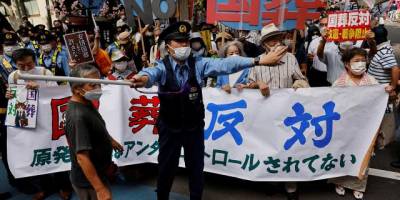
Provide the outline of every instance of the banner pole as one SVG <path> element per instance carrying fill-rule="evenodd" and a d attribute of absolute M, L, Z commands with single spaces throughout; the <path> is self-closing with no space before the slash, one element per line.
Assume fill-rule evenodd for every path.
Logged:
<path fill-rule="evenodd" d="M 79 78 L 75 77 L 57 76 L 51 76 L 37 75 L 19 74 L 19 72 L 16 76 L 17 79 L 25 80 L 29 80 L 48 81 L 67 82 L 87 83 L 103 84 L 118 85 L 122 85 L 131 86 L 132 84 L 131 82 L 127 81 L 120 81 L 122 80 L 116 81 L 99 79 Z"/>

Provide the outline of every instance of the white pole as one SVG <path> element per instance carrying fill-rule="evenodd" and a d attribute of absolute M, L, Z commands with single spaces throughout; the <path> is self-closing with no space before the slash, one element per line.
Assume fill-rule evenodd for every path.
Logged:
<path fill-rule="evenodd" d="M 48 81 L 67 82 L 89 83 L 102 84 L 121 85 L 132 86 L 132 83 L 128 81 L 124 81 L 120 80 L 116 81 L 99 79 L 79 78 L 75 77 L 55 76 L 32 75 L 25 74 L 17 74 L 17 79 L 28 80 L 33 80 Z"/>

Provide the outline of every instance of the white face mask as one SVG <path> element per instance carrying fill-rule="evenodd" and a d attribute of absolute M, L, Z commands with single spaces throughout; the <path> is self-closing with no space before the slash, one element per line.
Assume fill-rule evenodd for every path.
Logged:
<path fill-rule="evenodd" d="M 30 42 L 30 38 L 28 37 L 23 37 L 22 39 L 23 43 L 27 44 L 28 43 Z"/>
<path fill-rule="evenodd" d="M 292 45 L 292 40 L 290 39 L 285 39 L 284 41 L 283 39 L 283 43 L 286 47 L 287 45 L 288 47 Z"/>
<path fill-rule="evenodd" d="M 99 100 L 102 95 L 102 91 L 99 87 L 98 89 L 96 89 L 89 91 L 87 91 L 83 90 L 85 91 L 84 98 L 90 101 L 97 100 Z"/>
<path fill-rule="evenodd" d="M 120 62 L 115 62 L 114 65 L 115 69 L 116 69 L 121 72 L 125 71 L 127 67 L 128 63 L 127 61 L 124 61 Z"/>
<path fill-rule="evenodd" d="M 354 63 L 350 63 L 351 69 L 352 74 L 357 75 L 362 75 L 366 70 L 366 62 L 352 62 Z"/>
<path fill-rule="evenodd" d="M 321 27 L 319 28 L 321 36 L 322 34 L 323 36 L 325 32 L 326 34 L 327 28 L 325 26 L 323 27 Z"/>
<path fill-rule="evenodd" d="M 31 69 L 26 71 L 22 70 L 20 70 L 18 71 L 22 74 L 34 74 L 35 68 L 33 68 Z"/>
<path fill-rule="evenodd" d="M 52 49 L 52 45 L 50 44 L 44 44 L 46 45 L 41 45 L 41 50 L 47 53 L 51 51 Z"/>
<path fill-rule="evenodd" d="M 10 56 L 12 56 L 13 51 L 19 48 L 16 46 L 4 46 L 3 50 L 5 55 Z"/>
<path fill-rule="evenodd" d="M 183 47 L 175 48 L 169 47 L 171 48 L 174 50 L 175 54 L 172 56 L 174 57 L 178 60 L 180 61 L 184 61 L 189 57 L 191 52 L 191 48 L 189 47 Z"/>
<path fill-rule="evenodd" d="M 200 57 L 204 55 L 205 49 L 203 48 L 198 51 L 192 50 L 193 56 L 196 57 Z"/>

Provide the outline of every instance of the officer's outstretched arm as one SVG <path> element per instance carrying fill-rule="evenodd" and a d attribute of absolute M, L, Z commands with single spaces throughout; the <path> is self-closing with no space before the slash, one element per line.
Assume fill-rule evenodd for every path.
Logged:
<path fill-rule="evenodd" d="M 128 80 L 131 82 L 131 87 L 136 88 L 144 87 L 147 86 L 148 80 L 149 82 L 149 77 L 146 75 L 135 75 L 132 79 Z"/>

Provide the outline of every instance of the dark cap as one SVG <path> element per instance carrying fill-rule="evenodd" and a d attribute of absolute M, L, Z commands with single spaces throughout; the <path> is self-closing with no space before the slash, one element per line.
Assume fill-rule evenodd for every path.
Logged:
<path fill-rule="evenodd" d="M 41 24 L 37 25 L 34 27 L 34 32 L 37 33 L 44 31 L 46 29 L 45 25 Z"/>
<path fill-rule="evenodd" d="M 163 41 L 178 40 L 188 40 L 190 39 L 190 35 L 191 25 L 187 22 L 185 22 L 181 21 L 183 22 L 178 22 L 173 24 L 169 26 L 165 29 L 162 32 L 159 37 L 159 42 Z"/>
<path fill-rule="evenodd" d="M 37 37 L 36 39 L 39 44 L 47 44 L 54 40 L 56 40 L 56 39 L 49 31 L 45 30 L 46 31 L 41 32 Z"/>
<path fill-rule="evenodd" d="M 4 45 L 13 45 L 17 44 L 19 39 L 17 34 L 16 33 L 8 32 L 1 35 L 1 40 L 2 40 Z"/>
<path fill-rule="evenodd" d="M 29 31 L 29 29 L 27 28 L 21 28 L 16 32 L 18 33 L 20 37 L 29 37 L 30 36 Z"/>

